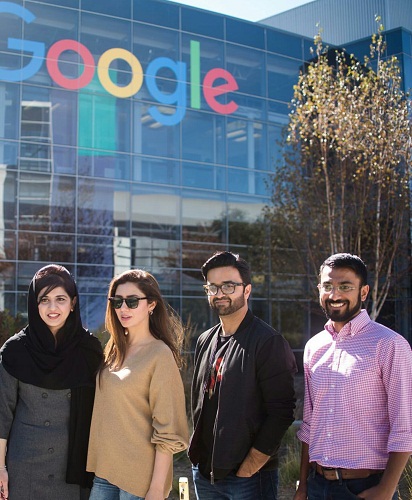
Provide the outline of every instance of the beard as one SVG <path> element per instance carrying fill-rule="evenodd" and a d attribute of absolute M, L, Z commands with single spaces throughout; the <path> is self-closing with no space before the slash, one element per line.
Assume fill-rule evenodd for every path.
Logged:
<path fill-rule="evenodd" d="M 229 296 L 225 296 L 222 298 L 217 299 L 217 298 L 213 299 L 210 303 L 210 308 L 214 311 L 220 316 L 224 316 L 229 315 L 234 313 L 240 309 L 245 305 L 246 300 L 243 294 L 241 296 L 236 298 L 233 301 Z"/>
<path fill-rule="evenodd" d="M 347 323 L 354 317 L 358 314 L 361 309 L 362 305 L 361 295 L 359 291 L 357 301 L 353 307 L 348 306 L 351 303 L 347 300 L 325 300 L 324 305 L 320 304 L 327 318 L 334 322 L 343 323 Z M 330 303 L 342 303 L 347 304 L 340 308 L 335 308 L 331 307 Z"/>

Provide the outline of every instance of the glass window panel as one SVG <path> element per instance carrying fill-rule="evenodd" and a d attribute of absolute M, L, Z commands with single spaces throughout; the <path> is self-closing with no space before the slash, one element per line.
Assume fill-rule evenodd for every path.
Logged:
<path fill-rule="evenodd" d="M 55 146 L 53 149 L 53 164 L 55 173 L 70 174 L 76 174 L 76 158 L 77 156 L 75 148 L 62 147 Z"/>
<path fill-rule="evenodd" d="M 95 277 L 96 276 L 89 277 L 84 275 L 84 267 L 79 265 L 79 273 L 82 273 L 82 276 L 78 278 L 77 283 L 79 288 L 80 300 L 80 309 L 83 326 L 91 331 L 98 337 L 104 346 L 108 339 L 108 335 L 105 329 L 104 321 L 107 301 L 107 296 L 97 293 L 103 289 L 107 289 L 111 279 L 112 268 L 110 267 L 106 269 L 102 266 L 107 274 L 107 278 Z M 82 292 L 82 289 L 86 289 L 91 288 L 97 290 L 95 294 Z M 87 281 L 91 279 L 91 283 Z M 91 268 L 95 271 L 95 268 Z"/>
<path fill-rule="evenodd" d="M 116 237 L 112 238 L 97 235 L 89 236 L 80 236 L 79 234 L 77 241 L 77 262 L 82 264 L 99 265 L 112 265 L 113 263 L 117 240 Z"/>
<path fill-rule="evenodd" d="M 182 155 L 183 159 L 224 164 L 225 162 L 225 125 L 225 118 L 216 114 L 202 113 L 192 111 L 186 113 L 186 116 L 182 123 Z"/>
<path fill-rule="evenodd" d="M 258 168 L 264 170 L 267 168 L 266 144 L 266 128 L 262 123 L 258 122 L 247 121 L 236 119 L 227 119 L 227 126 L 228 158 L 228 164 L 244 167 L 252 168 Z"/>
<path fill-rule="evenodd" d="M 264 52 L 243 47 L 227 44 L 226 49 L 226 60 L 227 70 L 235 77 L 239 87 L 239 92 L 246 94 L 261 96 L 266 96 L 266 81 L 264 57 Z"/>
<path fill-rule="evenodd" d="M 153 2 L 145 0 L 133 0 L 133 19 L 137 21 L 141 21 L 156 25 L 179 29 L 179 5 L 167 2 Z"/>
<path fill-rule="evenodd" d="M 227 244 L 216 244 L 206 240 L 206 241 L 199 243 L 189 241 L 182 243 L 182 263 L 183 273 L 196 281 L 191 288 L 190 294 L 195 293 L 196 289 L 198 295 L 206 297 L 202 288 L 203 280 L 200 270 L 205 261 L 217 251 L 223 251 L 227 250 Z M 182 291 L 187 294 L 185 286 Z"/>
<path fill-rule="evenodd" d="M 180 171 L 179 162 L 156 158 L 146 158 L 138 156 L 133 159 L 133 170 L 132 179 L 136 181 L 163 184 L 176 185 L 180 184 Z"/>
<path fill-rule="evenodd" d="M 180 266 L 180 242 L 166 238 L 164 232 L 164 228 L 158 226 L 157 231 L 154 225 L 151 227 L 135 227 L 136 232 L 141 234 L 131 239 L 131 259 L 129 266 L 147 269 L 151 269 L 153 272 L 157 272 L 161 276 L 165 272 L 165 268 L 175 268 Z M 173 287 L 168 287 L 169 293 L 178 293 L 178 290 L 174 284 Z M 150 236 L 146 235 L 149 233 L 153 234 Z"/>
<path fill-rule="evenodd" d="M 16 233 L 13 231 L 8 231 L 0 230 L 0 275 L 2 275 L 9 272 L 11 264 L 4 261 L 8 260 L 16 260 Z M 5 227 L 2 223 L 4 221 L 0 221 L 0 226 Z M 2 281 L 0 278 L 0 284 Z"/>
<path fill-rule="evenodd" d="M 134 106 L 133 148 L 133 152 L 159 157 L 179 158 L 180 154 L 180 126 L 167 126 L 155 121 L 148 112 L 148 106 L 135 101 Z M 177 110 L 172 107 L 161 106 L 161 112 L 165 114 L 174 114 Z"/>
<path fill-rule="evenodd" d="M 79 91 L 78 143 L 79 147 L 98 149 L 109 151 L 116 151 L 129 152 L 131 139 L 130 127 L 131 119 L 131 101 L 127 99 L 118 99 L 106 92 L 102 92 L 100 84 L 92 85 L 96 92 L 91 92 L 92 89 L 89 85 L 88 91 Z"/>
<path fill-rule="evenodd" d="M 159 267 L 155 264 L 154 266 L 150 267 L 152 273 L 158 282 L 162 295 L 173 295 L 177 296 L 175 300 L 171 297 L 166 297 L 165 300 L 168 303 L 176 310 L 180 305 L 180 271 L 179 269 L 166 269 Z"/>
<path fill-rule="evenodd" d="M 13 83 L 0 82 L 0 138 L 5 139 L 18 139 L 19 133 L 18 119 L 15 118 L 20 116 L 20 105 L 19 92 L 20 86 Z"/>
<path fill-rule="evenodd" d="M 54 5 L 64 7 L 70 7 L 76 9 L 80 8 L 79 7 L 79 0 L 42 0 L 42 3 Z M 32 2 L 26 1 L 27 6 L 28 5 Z"/>
<path fill-rule="evenodd" d="M 214 165 L 200 164 L 184 162 L 182 165 L 182 185 L 186 187 L 193 187 L 207 189 L 226 190 L 226 168 L 221 168 Z"/>
<path fill-rule="evenodd" d="M 266 120 L 266 99 L 253 97 L 249 95 L 239 94 L 241 93 L 230 93 L 228 99 L 233 100 L 237 104 L 237 108 L 235 112 L 230 115 L 232 117 L 237 116 L 248 119 L 253 120 Z"/>
<path fill-rule="evenodd" d="M 182 194 L 182 239 L 185 240 L 199 241 L 211 243 L 222 243 L 226 241 L 226 208 L 225 195 L 217 192 L 209 191 L 198 191 L 184 190 Z"/>
<path fill-rule="evenodd" d="M 263 50 L 265 47 L 265 31 L 263 26 L 259 26 L 258 24 L 250 23 L 232 18 L 225 18 L 226 24 L 226 37 L 227 41 L 258 48 Z"/>
<path fill-rule="evenodd" d="M 6 170 L 17 169 L 18 144 L 19 143 L 13 142 L 0 141 L 0 172 L 5 172 Z M 0 174 L 1 176 L 5 174 Z"/>
<path fill-rule="evenodd" d="M 20 142 L 19 169 L 24 170 L 35 172 L 40 172 L 51 173 L 53 169 L 52 152 L 52 148 L 50 144 L 31 142 Z"/>
<path fill-rule="evenodd" d="M 91 234 L 102 236 L 113 236 L 117 234 L 128 236 L 129 232 L 130 208 L 130 199 L 129 186 L 120 182 L 107 181 L 96 179 L 91 183 L 89 179 L 79 178 L 78 197 L 78 232 L 86 235 Z"/>
<path fill-rule="evenodd" d="M 122 48 L 131 52 L 131 23 L 127 21 L 93 14 L 82 13 L 81 19 L 80 38 L 80 42 L 84 44 L 90 51 L 94 55 L 96 60 L 107 50 L 115 48 Z M 113 6 L 117 6 L 119 2 L 112 2 Z"/>
<path fill-rule="evenodd" d="M 268 128 L 268 141 L 269 155 L 268 170 L 275 171 L 279 165 L 283 164 L 285 147 L 286 147 L 286 135 L 281 126 L 269 125 Z"/>
<path fill-rule="evenodd" d="M 17 207 L 18 209 L 17 198 L 18 189 L 17 184 L 17 172 L 12 170 L 8 170 L 3 167 L 0 167 L 0 196 L 2 199 L 2 215 L 0 223 L 4 229 L 15 229 L 17 222 Z"/>
<path fill-rule="evenodd" d="M 287 124 L 289 120 L 288 116 L 290 112 L 289 104 L 269 100 L 267 101 L 268 107 L 268 120 L 275 123 L 283 125 Z"/>
<path fill-rule="evenodd" d="M 269 98 L 288 102 L 293 98 L 293 86 L 297 83 L 301 66 L 301 61 L 280 56 L 268 54 L 267 59 L 268 96 Z"/>
<path fill-rule="evenodd" d="M 179 190 L 171 188 L 151 185 L 132 184 L 132 206 L 131 210 L 132 226 L 132 233 L 133 237 L 139 237 L 146 236 L 155 239 L 176 240 L 180 239 L 180 197 Z"/>
<path fill-rule="evenodd" d="M 274 29 L 266 29 L 267 47 L 267 51 L 273 52 L 301 59 L 302 57 L 302 52 L 303 42 L 302 37 Z"/>
<path fill-rule="evenodd" d="M 113 0 L 100 0 L 97 2 L 94 0 L 82 0 L 81 4 L 82 10 L 95 12 L 105 14 L 110 16 L 127 18 L 130 19 L 131 17 L 131 2 L 127 1 L 117 1 L 113 2 Z"/>
<path fill-rule="evenodd" d="M 235 216 L 235 220 L 240 220 L 253 223 L 261 219 L 263 211 L 269 200 L 267 197 L 252 196 L 248 196 L 244 194 L 240 195 L 232 194 L 228 194 L 228 211 L 231 221 Z"/>
<path fill-rule="evenodd" d="M 180 59 L 179 54 L 179 32 L 153 26 L 146 25 L 139 23 L 133 23 L 133 53 L 139 60 L 144 70 L 150 62 L 159 57 L 166 57 L 176 61 Z M 156 8 L 159 10 L 160 4 L 156 4 Z"/>
<path fill-rule="evenodd" d="M 19 260 L 35 261 L 54 262 L 62 263 L 75 261 L 74 243 L 75 237 L 73 236 L 52 233 L 25 231 L 19 231 L 18 235 L 19 255 Z"/>
<path fill-rule="evenodd" d="M 25 172 L 21 172 L 19 181 L 19 228 L 30 230 L 56 231 L 73 232 L 75 221 L 75 179 L 56 175 L 47 175 Z"/>
<path fill-rule="evenodd" d="M 201 34 L 210 37 L 223 39 L 224 35 L 224 17 L 220 15 L 210 13 L 204 10 L 198 10 L 187 8 L 182 8 L 181 15 L 182 13 L 182 30 L 187 32 Z"/>
<path fill-rule="evenodd" d="M 182 288 L 183 295 L 195 296 L 200 297 L 207 303 L 207 298 L 203 288 L 204 281 L 200 269 L 203 264 L 213 253 L 201 252 L 199 246 L 200 245 L 193 244 L 190 248 L 189 252 L 195 260 L 191 264 L 195 265 L 199 264 L 199 268 L 194 271 L 183 271 L 182 280 Z M 186 249 L 190 246 L 186 244 Z M 196 249 L 200 251 L 198 254 L 196 251 Z M 207 255 L 203 261 L 202 260 L 205 255 Z M 196 320 L 196 318 L 192 318 L 192 320 Z M 190 262 L 187 260 L 188 264 Z"/>
<path fill-rule="evenodd" d="M 94 177 L 100 177 L 117 179 L 122 180 L 126 180 L 130 178 L 130 155 L 110 153 L 104 151 L 90 150 L 78 150 L 78 156 L 79 174 Z"/>
<path fill-rule="evenodd" d="M 3 34 L 0 38 L 0 51 L 10 52 L 10 53 L 14 54 L 10 60 L 10 65 L 6 64 L 8 69 L 15 69 L 20 67 L 20 61 L 19 52 L 8 48 L 8 39 L 11 38 L 22 39 L 23 25 L 24 21 L 16 15 L 12 14 L 2 13 L 0 17 L 0 32 Z M 1 54 L 2 67 L 5 66 L 4 56 L 5 55 Z"/>

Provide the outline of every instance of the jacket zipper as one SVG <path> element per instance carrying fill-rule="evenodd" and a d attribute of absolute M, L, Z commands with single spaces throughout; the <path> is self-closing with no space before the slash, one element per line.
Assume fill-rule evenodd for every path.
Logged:
<path fill-rule="evenodd" d="M 213 486 L 214 482 L 214 471 L 213 473 L 214 468 L 213 463 L 214 465 L 214 455 L 216 440 L 216 432 L 219 412 L 220 406 L 220 401 L 221 389 L 223 381 L 224 370 L 224 363 L 222 367 L 220 384 L 219 385 L 218 401 L 216 415 L 213 428 L 213 441 L 211 459 L 211 463 L 210 482 Z M 229 352 L 233 345 L 229 345 L 223 358 L 222 362 L 223 364 L 227 355 L 228 357 Z M 229 339 L 229 343 L 233 344 L 232 340 L 233 336 Z"/>

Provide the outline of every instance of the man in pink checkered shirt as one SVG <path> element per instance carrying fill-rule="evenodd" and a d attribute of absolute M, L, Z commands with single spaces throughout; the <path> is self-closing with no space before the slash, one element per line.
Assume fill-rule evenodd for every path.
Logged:
<path fill-rule="evenodd" d="M 302 443 L 300 482 L 294 500 L 346 500 L 359 498 L 370 500 L 394 500 L 398 498 L 396 491 L 398 482 L 412 451 L 412 351 L 406 339 L 388 328 L 371 320 L 362 306 L 368 295 L 367 272 L 364 262 L 357 256 L 345 253 L 330 256 L 320 267 L 319 299 L 320 304 L 328 318 L 325 329 L 309 340 L 305 348 L 304 359 L 305 385 L 304 416 L 298 436 Z"/>

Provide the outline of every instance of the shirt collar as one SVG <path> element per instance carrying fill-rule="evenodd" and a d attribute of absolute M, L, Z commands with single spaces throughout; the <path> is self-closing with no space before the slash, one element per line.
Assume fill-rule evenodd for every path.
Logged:
<path fill-rule="evenodd" d="M 334 328 L 331 319 L 325 325 L 325 330 L 331 334 L 334 339 L 338 337 L 338 336 L 342 338 L 345 337 L 350 336 L 352 337 L 358 333 L 365 325 L 371 321 L 367 312 L 365 309 L 360 310 L 362 311 L 346 324 L 344 326 L 338 333 Z"/>

